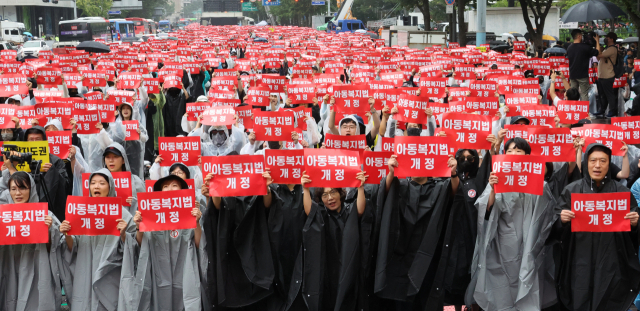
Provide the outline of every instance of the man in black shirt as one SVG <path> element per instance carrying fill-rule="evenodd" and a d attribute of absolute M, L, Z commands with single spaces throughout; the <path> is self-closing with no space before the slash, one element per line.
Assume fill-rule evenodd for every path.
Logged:
<path fill-rule="evenodd" d="M 572 38 L 571 37 L 567 37 L 566 40 L 566 41 L 563 46 L 564 49 L 567 50 L 569 46 L 570 46 L 572 42 L 571 41 Z"/>
<path fill-rule="evenodd" d="M 571 88 L 579 88 L 580 94 L 580 100 L 584 101 L 588 101 L 589 81 L 588 76 L 589 62 L 592 57 L 598 55 L 598 48 L 595 49 L 591 46 L 582 42 L 582 31 L 578 29 L 572 30 L 573 43 L 567 48 L 567 57 L 569 60 Z M 598 42 L 596 46 L 600 46 Z"/>

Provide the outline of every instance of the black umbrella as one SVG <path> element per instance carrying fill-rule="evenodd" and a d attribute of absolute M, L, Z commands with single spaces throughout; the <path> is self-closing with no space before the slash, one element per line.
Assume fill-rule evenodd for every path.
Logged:
<path fill-rule="evenodd" d="M 544 53 L 553 54 L 566 54 L 567 52 L 564 48 L 556 47 L 552 47 L 545 50 Z"/>
<path fill-rule="evenodd" d="M 629 43 L 638 42 L 638 37 L 629 37 L 625 39 L 621 42 L 624 43 Z"/>
<path fill-rule="evenodd" d="M 499 45 L 497 46 L 492 46 L 491 49 L 498 52 L 502 52 L 511 48 L 509 45 Z"/>
<path fill-rule="evenodd" d="M 87 52 L 100 53 L 110 53 L 110 47 L 102 43 L 94 41 L 85 41 L 76 46 L 77 51 L 78 50 L 83 50 Z"/>
<path fill-rule="evenodd" d="M 591 0 L 579 3 L 569 8 L 560 20 L 564 23 L 573 22 L 589 22 L 595 20 L 612 19 L 619 16 L 627 15 L 620 7 L 610 2 L 602 0 Z"/>

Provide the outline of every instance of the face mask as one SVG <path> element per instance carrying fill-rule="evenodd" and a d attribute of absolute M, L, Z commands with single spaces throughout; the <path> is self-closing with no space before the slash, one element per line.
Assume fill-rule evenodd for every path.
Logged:
<path fill-rule="evenodd" d="M 461 161 L 458 161 L 458 169 L 462 172 L 470 172 L 473 166 L 473 163 L 465 160 Z"/>
<path fill-rule="evenodd" d="M 420 128 L 408 128 L 407 131 L 407 136 L 420 136 L 422 131 Z"/>
<path fill-rule="evenodd" d="M 10 141 L 12 140 L 14 135 L 12 134 L 14 133 L 2 133 L 1 136 L 3 141 Z"/>
<path fill-rule="evenodd" d="M 219 147 L 226 141 L 226 137 L 222 133 L 218 133 L 212 137 L 212 140 L 213 144 Z"/>

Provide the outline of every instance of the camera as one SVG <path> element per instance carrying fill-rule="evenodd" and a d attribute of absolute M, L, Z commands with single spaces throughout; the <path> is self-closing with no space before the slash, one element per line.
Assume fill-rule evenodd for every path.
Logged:
<path fill-rule="evenodd" d="M 591 31 L 583 34 L 582 42 L 591 46 L 594 47 L 596 46 L 596 41 L 595 36 L 596 38 L 596 33 L 592 31 Z"/>
<path fill-rule="evenodd" d="M 25 163 L 30 164 L 32 161 L 32 153 L 28 152 L 26 153 L 22 153 L 18 152 L 18 146 L 15 145 L 5 144 L 4 143 L 3 148 L 9 150 L 3 150 L 2 153 L 6 158 L 13 162 L 17 162 L 20 164 Z M 15 151 L 19 153 L 16 156 L 15 152 L 12 156 L 11 151 Z"/>

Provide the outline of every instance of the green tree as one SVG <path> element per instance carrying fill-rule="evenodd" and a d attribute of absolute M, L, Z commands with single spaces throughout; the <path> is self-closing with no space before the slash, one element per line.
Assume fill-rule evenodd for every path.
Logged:
<path fill-rule="evenodd" d="M 112 0 L 77 0 L 76 3 L 77 8 L 82 11 L 81 16 L 92 17 L 101 17 L 108 18 L 108 12 L 112 5 Z"/>
<path fill-rule="evenodd" d="M 406 9 L 412 9 L 417 7 L 423 15 L 425 24 L 425 27 L 430 28 L 431 17 L 430 6 L 430 0 L 399 0 L 399 5 Z M 440 0 L 433 0 L 436 1 L 442 1 Z"/>
<path fill-rule="evenodd" d="M 192 0 L 192 2 L 183 7 L 184 16 L 187 17 L 195 17 L 194 11 L 195 12 L 202 12 L 203 5 L 203 1 L 201 0 Z"/>
<path fill-rule="evenodd" d="M 536 47 L 542 46 L 542 38 L 544 30 L 545 21 L 551 7 L 553 0 L 521 0 L 520 5 L 523 14 L 523 18 L 527 27 L 528 32 L 531 36 L 531 39 Z M 533 15 L 533 21 L 529 18 L 529 13 Z"/>

